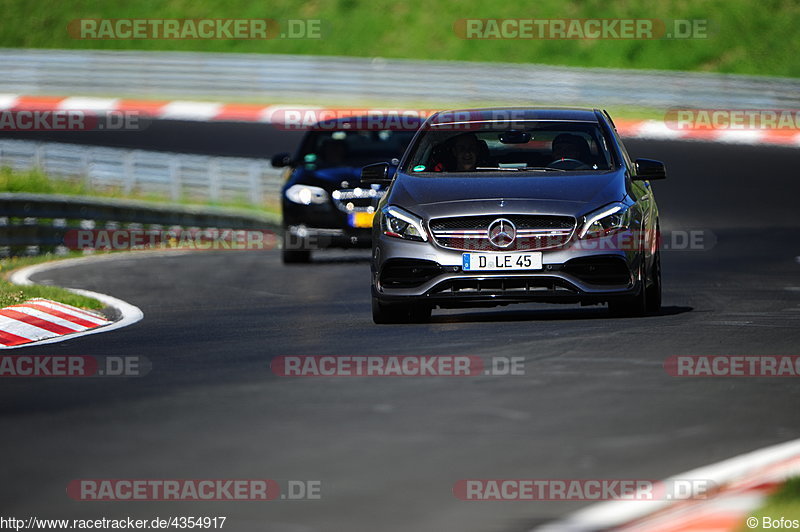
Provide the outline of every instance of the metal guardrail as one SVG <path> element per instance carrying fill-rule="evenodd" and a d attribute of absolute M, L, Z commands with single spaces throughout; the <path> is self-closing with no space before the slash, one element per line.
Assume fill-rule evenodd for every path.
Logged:
<path fill-rule="evenodd" d="M 267 160 L 203 156 L 197 155 L 14 140 L 0 140 L 0 166 L 17 170 L 42 169 L 49 177 L 81 179 L 93 190 L 114 190 L 186 201 L 241 201 L 256 205 L 277 204 L 281 184 L 280 174 Z M 65 237 L 73 229 L 125 229 L 148 230 L 197 228 L 273 230 L 279 223 L 278 217 L 260 216 L 255 213 L 212 208 L 154 204 L 149 202 L 69 196 L 0 193 L 0 256 L 31 255 L 47 252 L 66 252 Z"/>
<path fill-rule="evenodd" d="M 268 160 L 145 151 L 55 143 L 0 139 L 0 166 L 20 170 L 39 168 L 51 177 L 80 177 L 91 189 L 115 189 L 127 194 L 136 193 L 151 194 L 177 201 L 247 202 L 255 205 L 274 204 L 278 201 L 281 186 L 280 171 L 273 168 Z"/>
<path fill-rule="evenodd" d="M 662 71 L 559 67 L 544 65 L 329 57 L 319 56 L 174 52 L 42 50 L 34 49 L 0 49 L 0 92 L 19 94 L 82 95 L 232 99 L 272 100 L 321 102 L 333 104 L 381 101 L 390 104 L 448 104 L 452 102 L 501 102 L 511 104 L 553 104 L 605 106 L 634 105 L 653 107 L 689 106 L 734 108 L 797 108 L 800 104 L 800 79 Z"/>
<path fill-rule="evenodd" d="M 178 232 L 188 230 L 216 229 L 220 231 L 235 230 L 276 231 L 279 224 L 277 217 L 227 209 L 154 204 L 150 202 L 73 196 L 15 193 L 0 193 L 0 256 L 31 255 L 46 252 L 62 253 L 75 246 L 67 246 L 70 230 L 129 230 L 143 235 L 146 231 L 155 232 L 169 231 Z"/>

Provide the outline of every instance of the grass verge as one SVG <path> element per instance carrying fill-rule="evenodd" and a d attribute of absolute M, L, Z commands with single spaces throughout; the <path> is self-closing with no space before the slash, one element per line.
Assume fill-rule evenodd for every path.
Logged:
<path fill-rule="evenodd" d="M 82 252 L 71 252 L 70 254 L 59 256 L 48 254 L 32 257 L 16 257 L 0 259 L 0 304 L 0 308 L 21 303 L 32 298 L 44 298 L 86 309 L 100 309 L 104 306 L 101 302 L 91 298 L 75 294 L 63 288 L 43 285 L 20 286 L 9 283 L 7 277 L 10 272 L 19 268 L 50 261 L 83 256 Z"/>
<path fill-rule="evenodd" d="M 483 0 L 325 0 L 274 0 L 266 4 L 249 0 L 120 0 L 113 2 L 97 0 L 65 0 L 58 2 L 32 2 L 28 0 L 3 0 L 2 5 L 6 24 L 0 36 L 0 47 L 193 51 L 211 52 L 276 53 L 529 63 L 573 66 L 678 70 L 800 77 L 800 64 L 795 57 L 800 46 L 800 4 L 793 0 L 644 0 L 637 2 L 607 2 L 600 0 L 541 0 L 534 3 L 490 2 Z M 707 30 L 690 38 L 603 38 L 468 39 L 455 30 L 459 20 L 466 19 L 656 19 L 666 22 L 669 35 L 676 36 L 674 20 L 704 20 Z M 274 19 L 284 34 L 298 34 L 289 26 L 319 20 L 319 37 L 250 39 L 212 38 L 163 39 L 147 38 L 86 39 L 69 33 L 68 26 L 84 19 L 180 19 Z"/>
<path fill-rule="evenodd" d="M 747 517 L 757 519 L 758 523 L 756 527 L 749 527 L 746 523 L 739 527 L 738 532 L 757 530 L 769 530 L 791 528 L 795 529 L 800 528 L 800 476 L 790 479 L 764 502 L 761 508 L 752 513 Z M 781 518 L 798 524 L 789 526 L 777 526 L 775 521 Z"/>

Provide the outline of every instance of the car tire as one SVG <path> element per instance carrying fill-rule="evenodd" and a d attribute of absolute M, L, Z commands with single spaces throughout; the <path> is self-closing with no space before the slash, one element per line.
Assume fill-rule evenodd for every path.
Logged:
<path fill-rule="evenodd" d="M 282 260 L 284 264 L 298 264 L 309 263 L 311 259 L 311 252 L 308 250 L 282 250 Z"/>
<path fill-rule="evenodd" d="M 642 279 L 639 289 L 639 293 L 633 296 L 611 300 L 608 302 L 608 306 L 610 314 L 615 317 L 637 317 L 646 315 L 648 306 L 647 299 L 648 291 L 646 287 L 646 278 L 644 274 L 645 267 L 644 264 L 644 258 L 642 257 L 640 268 L 641 273 L 640 278 Z"/>
<path fill-rule="evenodd" d="M 662 301 L 661 267 L 660 256 L 660 249 L 654 256 L 652 270 L 652 285 L 647 288 L 646 301 L 646 311 L 651 314 L 656 314 L 660 313 Z"/>
<path fill-rule="evenodd" d="M 372 312 L 373 322 L 377 324 L 421 323 L 425 323 L 430 320 L 432 308 L 428 305 L 412 304 L 404 304 L 384 305 L 376 298 L 372 296 Z"/>
<path fill-rule="evenodd" d="M 410 321 L 413 323 L 428 323 L 430 320 L 432 312 L 432 309 L 430 305 L 420 304 L 416 304 L 412 306 L 410 314 Z"/>
<path fill-rule="evenodd" d="M 309 263 L 311 259 L 311 251 L 307 249 L 297 249 L 294 244 L 292 249 L 289 249 L 288 243 L 290 240 L 288 232 L 284 231 L 282 250 L 282 262 L 285 264 L 296 264 Z"/>
<path fill-rule="evenodd" d="M 409 321 L 409 307 L 406 305 L 384 305 L 376 298 L 372 296 L 372 312 L 373 322 L 376 324 L 389 324 L 404 323 Z"/>

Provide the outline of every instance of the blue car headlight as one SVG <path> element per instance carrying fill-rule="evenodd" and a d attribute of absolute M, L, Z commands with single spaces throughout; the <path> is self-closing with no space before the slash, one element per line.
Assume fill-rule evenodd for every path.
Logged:
<path fill-rule="evenodd" d="M 288 188 L 285 192 L 286 198 L 295 203 L 304 205 L 319 204 L 325 203 L 328 199 L 328 194 L 323 188 L 308 185 L 296 184 Z"/>

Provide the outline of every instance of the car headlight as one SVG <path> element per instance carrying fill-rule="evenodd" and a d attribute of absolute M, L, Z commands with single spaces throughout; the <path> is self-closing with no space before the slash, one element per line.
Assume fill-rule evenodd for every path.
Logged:
<path fill-rule="evenodd" d="M 380 221 L 382 231 L 385 235 L 408 240 L 419 241 L 428 241 L 428 236 L 423 226 L 423 222 L 421 218 L 395 206 L 387 206 L 382 209 Z"/>
<path fill-rule="evenodd" d="M 315 204 L 321 204 L 326 202 L 328 198 L 328 194 L 323 188 L 308 185 L 296 184 L 288 188 L 285 193 L 286 198 L 295 203 L 306 205 Z"/>
<path fill-rule="evenodd" d="M 579 238 L 594 238 L 608 236 L 621 231 L 627 230 L 630 225 L 630 217 L 631 213 L 628 205 L 621 203 L 617 203 L 605 207 L 586 216 L 583 225 L 579 234 Z"/>

